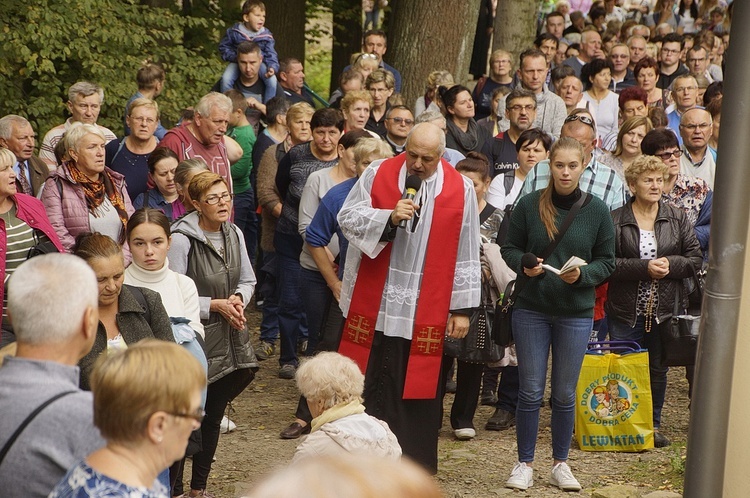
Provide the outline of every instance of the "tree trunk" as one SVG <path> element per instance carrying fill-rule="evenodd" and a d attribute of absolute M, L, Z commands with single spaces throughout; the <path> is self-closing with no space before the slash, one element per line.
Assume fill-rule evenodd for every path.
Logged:
<path fill-rule="evenodd" d="M 349 63 L 350 55 L 361 50 L 362 40 L 362 17 L 361 0 L 333 0 L 332 4 L 333 20 L 333 42 L 330 93 L 339 87 L 339 76 L 343 70 Z"/>
<path fill-rule="evenodd" d="M 267 13 L 267 26 L 274 36 L 276 50 L 280 60 L 289 57 L 293 57 L 305 61 L 305 29 L 306 23 L 305 0 L 293 0 L 275 1 L 265 2 Z"/>
<path fill-rule="evenodd" d="M 520 53 L 533 46 L 536 30 L 537 8 L 538 2 L 513 0 L 498 0 L 494 28 L 493 50 L 501 48 L 511 53 L 514 67 L 518 69 L 518 57 Z"/>
<path fill-rule="evenodd" d="M 425 80 L 431 71 L 438 70 L 447 70 L 452 73 L 457 83 L 466 83 L 480 3 L 480 0 L 466 0 L 459 2 L 452 0 L 395 0 L 391 2 L 392 10 L 390 18 L 388 50 L 384 58 L 402 74 L 402 92 L 406 104 L 411 108 L 417 98 L 424 93 Z"/>

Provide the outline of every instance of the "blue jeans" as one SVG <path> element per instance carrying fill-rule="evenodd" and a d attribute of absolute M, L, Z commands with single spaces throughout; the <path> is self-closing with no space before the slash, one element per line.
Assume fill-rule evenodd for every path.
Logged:
<path fill-rule="evenodd" d="M 304 321 L 304 309 L 302 304 L 300 280 L 301 267 L 298 259 L 282 255 L 277 252 L 276 256 L 278 264 L 277 280 L 279 295 L 278 317 L 280 337 L 280 353 L 279 362 L 281 366 L 290 364 L 296 367 L 299 362 L 297 355 L 297 346 L 298 340 L 301 336 L 301 325 Z"/>
<path fill-rule="evenodd" d="M 661 415 L 666 393 L 668 368 L 661 365 L 662 347 L 659 326 L 654 319 L 650 333 L 645 333 L 645 316 L 638 315 L 635 326 L 631 328 L 627 323 L 622 322 L 611 316 L 608 319 L 609 334 L 612 341 L 635 341 L 644 349 L 648 349 L 649 362 L 650 386 L 652 395 L 654 429 L 660 428 Z"/>
<path fill-rule="evenodd" d="M 264 252 L 262 264 L 260 265 L 259 276 L 263 273 L 263 282 L 261 289 L 263 297 L 262 318 L 260 326 L 260 340 L 274 345 L 279 336 L 278 305 L 278 288 L 276 252 Z M 273 273 L 266 272 L 273 267 Z"/>
<path fill-rule="evenodd" d="M 300 276 L 300 286 L 302 290 L 302 302 L 307 321 L 308 331 L 308 342 L 306 355 L 311 355 L 317 352 L 317 346 L 320 340 L 320 335 L 325 317 L 333 297 L 332 293 L 322 275 L 318 271 L 302 268 Z"/>
<path fill-rule="evenodd" d="M 264 103 L 276 96 L 277 88 L 277 79 L 275 75 L 266 78 L 265 75 L 267 73 L 268 69 L 265 63 L 261 63 L 258 76 L 263 82 L 265 86 L 265 92 L 263 96 L 263 101 Z M 220 88 L 222 93 L 233 88 L 235 81 L 240 77 L 238 65 L 235 63 L 229 63 L 221 77 Z"/>
<path fill-rule="evenodd" d="M 516 426 L 519 462 L 533 462 L 539 423 L 539 412 L 544 393 L 549 353 L 552 348 L 552 372 L 551 377 L 552 407 L 551 430 L 552 434 L 553 458 L 559 460 L 567 460 L 574 425 L 575 391 L 592 326 L 593 318 L 554 316 L 523 309 L 514 309 L 512 317 L 513 334 L 516 342 L 520 384 L 516 420 Z"/>
<path fill-rule="evenodd" d="M 239 227 L 243 234 L 248 256 L 254 268 L 256 264 L 255 260 L 258 241 L 258 227 L 255 202 L 255 196 L 252 188 L 248 188 L 245 192 L 238 194 L 234 197 L 234 223 Z"/>

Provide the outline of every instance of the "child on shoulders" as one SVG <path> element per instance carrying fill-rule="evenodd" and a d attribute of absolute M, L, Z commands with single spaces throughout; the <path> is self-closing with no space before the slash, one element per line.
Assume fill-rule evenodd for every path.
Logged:
<path fill-rule="evenodd" d="M 279 69 L 278 55 L 275 50 L 275 41 L 271 32 L 264 26 L 266 14 L 265 4 L 260 0 L 246 0 L 242 7 L 243 22 L 239 22 L 227 30 L 226 34 L 221 41 L 219 47 L 222 58 L 229 63 L 223 74 L 221 81 L 221 93 L 231 89 L 239 76 L 239 70 L 236 62 L 237 58 L 237 46 L 244 41 L 251 41 L 259 45 L 263 58 L 260 73 L 260 77 L 265 86 L 264 102 L 276 96 L 277 88 L 277 80 L 275 75 Z"/>

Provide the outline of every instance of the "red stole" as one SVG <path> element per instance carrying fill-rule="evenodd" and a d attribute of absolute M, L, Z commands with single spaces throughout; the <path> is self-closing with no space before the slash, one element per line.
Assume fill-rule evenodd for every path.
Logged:
<path fill-rule="evenodd" d="M 435 198 L 431 230 L 428 239 L 420 291 L 417 303 L 409 357 L 402 399 L 432 399 L 436 397 L 443 351 L 443 344 L 452 294 L 458 246 L 463 219 L 464 199 L 464 186 L 462 176 L 444 160 L 437 166 L 443 169 L 443 184 L 441 193 Z M 351 358 L 366 372 L 375 328 L 387 278 L 391 255 L 392 244 L 388 244 L 373 260 L 363 253 L 339 349 L 340 353 Z M 402 197 L 398 179 L 405 158 L 402 154 L 382 162 L 375 176 L 371 191 L 372 204 L 374 208 L 391 210 Z M 410 236 L 399 231 L 397 237 Z"/>

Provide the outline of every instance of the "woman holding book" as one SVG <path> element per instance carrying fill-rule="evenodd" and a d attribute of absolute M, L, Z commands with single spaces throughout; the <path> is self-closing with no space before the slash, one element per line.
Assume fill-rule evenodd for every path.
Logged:
<path fill-rule="evenodd" d="M 529 194 L 521 198 L 512 214 L 506 240 L 501 250 L 504 261 L 519 275 L 513 294 L 514 302 L 512 324 L 518 360 L 520 385 L 516 419 L 518 460 L 505 487 L 524 490 L 533 485 L 533 463 L 539 425 L 539 411 L 543 398 L 550 345 L 552 349 L 552 446 L 553 466 L 549 483 L 567 491 L 577 491 L 582 488 L 566 463 L 574 425 L 575 389 L 592 326 L 596 287 L 614 271 L 614 230 L 608 208 L 603 201 L 580 190 L 578 183 L 585 166 L 583 149 L 579 142 L 571 138 L 561 138 L 552 146 L 549 163 L 550 181 L 546 188 Z M 557 275 L 542 268 L 542 264 L 561 269 L 573 255 L 588 263 Z"/>
<path fill-rule="evenodd" d="M 660 432 L 661 412 L 665 398 L 668 368 L 662 366 L 660 324 L 669 322 L 682 280 L 691 276 L 702 266 L 702 254 L 692 226 L 682 209 L 670 205 L 662 200 L 663 187 L 670 168 L 657 157 L 645 155 L 633 161 L 625 170 L 625 178 L 633 196 L 626 205 L 614 211 L 616 267 L 611 277 L 606 308 L 611 340 L 635 341 L 648 350 L 649 356 L 650 382 L 653 402 L 654 442 L 655 447 L 669 446 L 669 440 Z"/>

